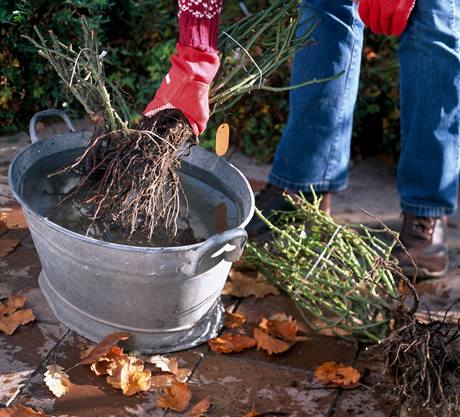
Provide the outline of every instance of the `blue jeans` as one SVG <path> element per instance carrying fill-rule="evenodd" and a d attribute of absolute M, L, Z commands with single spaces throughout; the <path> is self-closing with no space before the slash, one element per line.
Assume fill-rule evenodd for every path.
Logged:
<path fill-rule="evenodd" d="M 402 211 L 421 216 L 437 216 L 448 215 L 456 211 L 460 169 L 460 0 L 417 0 L 416 6 L 399 44 L 401 109 L 401 154 L 398 170 L 398 186 Z M 356 4 L 349 0 L 309 0 L 304 7 L 304 17 L 317 17 L 320 23 L 314 33 L 316 44 L 299 51 L 294 58 L 291 81 L 293 85 L 315 78 L 321 78 L 344 72 L 342 76 L 335 80 L 291 91 L 289 117 L 278 148 L 269 180 L 272 184 L 295 191 L 309 191 L 311 186 L 318 192 L 342 190 L 347 185 L 353 115 L 357 95 L 363 39 L 363 25 L 359 17 Z"/>

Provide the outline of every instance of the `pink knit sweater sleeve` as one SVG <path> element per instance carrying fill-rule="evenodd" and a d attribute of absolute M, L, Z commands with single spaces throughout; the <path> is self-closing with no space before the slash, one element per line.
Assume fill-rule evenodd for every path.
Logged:
<path fill-rule="evenodd" d="M 179 42 L 181 45 L 188 46 L 201 50 L 213 52 L 217 50 L 217 40 L 219 32 L 220 15 L 222 7 L 223 0 L 178 0 L 179 12 L 179 30 L 180 28 Z"/>

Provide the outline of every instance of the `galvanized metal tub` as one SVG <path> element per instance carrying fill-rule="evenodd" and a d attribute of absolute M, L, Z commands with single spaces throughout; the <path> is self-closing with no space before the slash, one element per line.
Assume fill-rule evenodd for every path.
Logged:
<path fill-rule="evenodd" d="M 9 171 L 9 181 L 12 191 L 22 207 L 42 265 L 39 281 L 40 287 L 49 305 L 58 319 L 69 328 L 96 342 L 111 332 L 124 331 L 132 333 L 126 347 L 147 352 L 166 352 L 186 349 L 200 344 L 217 335 L 222 327 L 223 310 L 220 295 L 232 263 L 240 257 L 247 235 L 244 229 L 253 214 L 254 200 L 250 186 L 242 173 L 223 159 L 199 147 L 194 147 L 183 163 L 183 171 L 223 192 L 238 206 L 240 223 L 238 227 L 213 236 L 203 242 L 188 246 L 155 248 L 130 246 L 101 241 L 75 233 L 56 224 L 32 210 L 21 196 L 22 182 L 28 169 L 43 158 L 71 149 L 84 148 L 89 141 L 90 132 L 84 131 L 76 132 L 66 113 L 54 109 L 35 114 L 30 123 L 30 133 L 32 144 L 19 153 L 12 162 Z M 34 126 L 41 117 L 57 115 L 64 120 L 71 132 L 39 140 Z"/>

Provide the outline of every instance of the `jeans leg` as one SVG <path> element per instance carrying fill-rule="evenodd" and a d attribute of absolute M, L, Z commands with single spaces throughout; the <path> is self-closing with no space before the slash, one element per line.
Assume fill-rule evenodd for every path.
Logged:
<path fill-rule="evenodd" d="M 437 217 L 451 214 L 456 210 L 460 168 L 460 25 L 460 0 L 417 0 L 410 22 L 401 40 L 399 51 L 401 70 L 401 128 L 402 146 L 398 172 L 398 188 L 401 198 L 401 206 L 404 212 L 416 215 Z"/>
<path fill-rule="evenodd" d="M 331 191 L 345 188 L 347 184 L 353 114 L 358 87 L 363 38 L 363 25 L 357 12 L 357 4 L 349 0 L 309 0 L 304 6 L 303 14 L 305 19 L 312 17 L 320 21 L 313 34 L 316 43 L 297 52 L 294 58 L 291 79 L 293 85 L 317 78 L 323 78 L 345 72 L 336 80 L 292 90 L 290 94 L 290 109 L 287 123 L 277 150 L 269 180 L 273 184 L 295 191 L 310 191 L 311 185 L 317 191 Z M 303 33 L 305 27 L 298 30 Z"/>

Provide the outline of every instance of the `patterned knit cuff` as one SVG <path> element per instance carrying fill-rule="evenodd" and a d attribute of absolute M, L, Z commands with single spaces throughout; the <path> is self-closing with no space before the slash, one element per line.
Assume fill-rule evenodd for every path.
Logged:
<path fill-rule="evenodd" d="M 179 0 L 179 27 L 180 31 L 179 42 L 181 45 L 188 46 L 205 51 L 212 52 L 217 52 L 217 40 L 219 32 L 220 14 L 222 7 L 223 0 Z"/>

